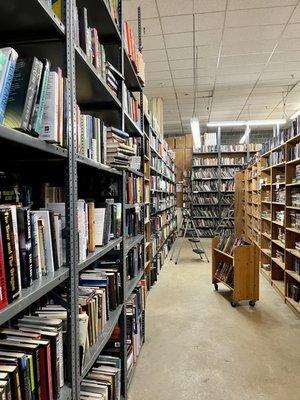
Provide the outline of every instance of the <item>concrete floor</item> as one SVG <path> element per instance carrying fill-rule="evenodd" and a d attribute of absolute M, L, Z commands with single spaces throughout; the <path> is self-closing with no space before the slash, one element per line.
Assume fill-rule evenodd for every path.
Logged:
<path fill-rule="evenodd" d="M 184 244 L 181 261 L 177 266 L 168 261 L 161 272 L 158 282 L 152 289 L 147 297 L 146 342 L 142 349 L 129 392 L 129 400 L 292 400 L 300 400 L 300 321 L 262 276 L 260 299 L 255 308 L 249 308 L 248 303 L 233 309 L 228 301 L 228 289 L 214 291 L 211 284 L 211 264 L 199 263 L 196 255 L 190 251 L 189 243 Z M 211 260 L 210 240 L 206 240 L 204 243 Z"/>

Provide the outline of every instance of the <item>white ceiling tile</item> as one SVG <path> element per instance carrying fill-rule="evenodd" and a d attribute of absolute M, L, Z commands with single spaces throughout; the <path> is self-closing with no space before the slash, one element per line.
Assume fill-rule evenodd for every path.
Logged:
<path fill-rule="evenodd" d="M 162 33 L 161 27 L 158 18 L 152 18 L 150 19 L 144 19 L 142 22 L 142 32 L 143 38 L 149 36 L 157 35 L 161 35 Z M 134 32 L 134 36 L 137 37 L 138 33 L 138 26 L 137 21 L 130 21 L 130 26 Z"/>
<path fill-rule="evenodd" d="M 200 45 L 209 45 L 217 42 L 218 46 L 221 39 L 222 34 L 222 30 L 220 29 L 211 29 L 209 30 L 205 30 L 197 31 L 196 34 L 196 39 L 195 41 L 197 46 Z"/>
<path fill-rule="evenodd" d="M 166 47 L 169 48 L 174 48 L 192 46 L 193 44 L 193 37 L 192 32 L 187 32 L 183 33 L 171 34 L 165 35 Z"/>
<path fill-rule="evenodd" d="M 159 61 L 157 62 L 147 62 L 146 65 L 146 69 L 147 73 L 150 72 L 158 71 L 162 71 L 169 70 L 169 65 L 167 61 Z"/>
<path fill-rule="evenodd" d="M 213 12 L 215 13 L 196 14 L 195 19 L 195 21 L 196 31 L 214 29 L 222 29 L 223 25 L 224 17 L 224 12 Z"/>
<path fill-rule="evenodd" d="M 163 17 L 161 18 L 162 28 L 164 34 L 176 33 L 185 32 L 192 32 L 193 28 L 193 19 L 192 14 L 188 14 L 190 15 L 173 16 L 167 17 Z"/>
<path fill-rule="evenodd" d="M 268 8 L 254 9 L 231 11 L 227 11 L 226 22 L 226 27 L 250 26 L 257 25 L 282 24 L 286 24 L 292 12 L 294 7 L 289 6 L 287 7 L 278 7 Z"/>
<path fill-rule="evenodd" d="M 156 72 L 148 72 L 147 75 L 147 82 L 149 82 L 155 80 L 161 80 L 161 81 L 165 79 L 171 79 L 171 76 L 170 71 L 160 71 Z"/>
<path fill-rule="evenodd" d="M 288 59 L 288 62 L 295 61 L 299 61 L 300 59 L 300 51 L 283 51 L 279 52 L 275 51 L 270 61 L 270 63 L 277 62 L 287 62 Z"/>
<path fill-rule="evenodd" d="M 192 14 L 193 12 L 193 0 L 172 0 L 172 4 L 169 2 L 165 0 L 157 0 L 158 7 L 160 15 L 163 16 L 173 15 L 188 14 Z"/>
<path fill-rule="evenodd" d="M 300 58 L 299 61 L 285 62 L 277 62 L 269 63 L 264 69 L 265 72 L 269 72 L 284 71 L 292 73 L 295 71 L 300 71 Z"/>
<path fill-rule="evenodd" d="M 282 38 L 279 42 L 277 47 L 276 50 L 277 51 L 289 51 L 300 50 L 300 42 L 299 38 Z"/>
<path fill-rule="evenodd" d="M 193 69 L 178 69 L 180 70 L 176 70 L 172 71 L 172 74 L 174 78 L 192 78 L 193 76 Z"/>
<path fill-rule="evenodd" d="M 297 0 L 229 0 L 228 6 L 228 10 L 246 9 L 259 8 L 267 7 L 286 6 L 295 5 L 297 4 Z"/>
<path fill-rule="evenodd" d="M 167 50 L 168 56 L 170 60 L 182 60 L 186 58 L 187 59 L 192 59 L 193 57 L 193 47 L 186 47 L 182 48 L 175 48 L 169 49 Z"/>
<path fill-rule="evenodd" d="M 204 58 L 205 57 L 213 57 L 217 58 L 219 53 L 219 44 L 217 43 L 206 46 L 198 46 L 198 57 Z"/>
<path fill-rule="evenodd" d="M 279 79 L 277 80 L 285 79 L 290 80 L 292 85 L 293 84 L 296 83 L 297 80 L 300 79 L 300 71 L 295 71 L 292 73 L 289 71 L 284 70 L 280 71 L 264 72 L 263 72 L 260 78 L 261 81 Z"/>
<path fill-rule="evenodd" d="M 158 17 L 158 15 L 156 7 L 155 0 L 123 0 L 122 3 L 123 10 L 125 20 L 136 20 L 137 18 L 137 10 L 138 6 L 141 6 L 142 13 L 142 17 L 145 18 L 149 18 Z"/>
<path fill-rule="evenodd" d="M 253 41 L 259 41 L 271 39 L 277 39 L 280 35 L 283 30 L 284 25 L 269 25 L 265 26 L 249 26 L 237 27 L 225 28 L 223 38 L 223 43 L 226 44 L 237 42 L 242 42 L 247 41 L 250 39 Z"/>
<path fill-rule="evenodd" d="M 298 5 L 295 10 L 290 21 L 290 23 L 300 23 L 300 5 Z"/>
<path fill-rule="evenodd" d="M 157 35 L 155 36 L 150 36 L 144 37 L 142 42 L 143 44 L 143 50 L 149 50 L 160 49 L 164 49 L 164 44 L 162 35 Z"/>
<path fill-rule="evenodd" d="M 262 53 L 244 54 L 228 56 L 222 56 L 222 54 L 221 54 L 219 66 L 241 65 L 245 65 L 245 70 L 249 64 L 255 64 L 266 63 L 271 53 L 267 52 L 266 53 Z"/>
<path fill-rule="evenodd" d="M 223 65 L 219 65 L 218 71 L 218 75 L 233 74 L 243 74 L 244 72 L 251 73 L 256 73 L 261 72 L 265 64 L 249 64 L 246 69 L 244 65 L 233 66 L 235 65 L 228 66 L 221 64 Z"/>
<path fill-rule="evenodd" d="M 145 60 L 146 64 L 148 63 L 146 62 L 163 61 L 167 61 L 167 58 L 165 50 L 150 50 L 148 51 L 143 51 L 143 53 Z"/>
<path fill-rule="evenodd" d="M 242 42 L 226 43 L 223 45 L 221 54 L 222 56 L 242 54 L 246 51 L 244 50 L 247 49 L 247 52 L 252 54 L 257 52 L 260 53 L 267 53 L 267 52 L 271 53 L 275 46 L 276 42 L 275 40 L 269 40 L 255 41 L 249 40 L 246 42 Z"/>
<path fill-rule="evenodd" d="M 218 84 L 223 83 L 232 83 L 232 85 L 234 85 L 238 83 L 253 83 L 258 79 L 259 75 L 258 73 L 249 74 L 247 73 L 243 73 L 245 74 L 222 75 L 218 75 L 216 81 Z"/>
<path fill-rule="evenodd" d="M 171 79 L 167 80 L 149 80 L 148 79 L 147 84 L 153 88 L 173 87 L 173 83 Z"/>
<path fill-rule="evenodd" d="M 193 60 L 191 57 L 190 59 L 176 60 L 174 60 L 170 61 L 170 65 L 172 69 L 173 70 L 182 69 L 186 69 L 193 68 Z"/>
<path fill-rule="evenodd" d="M 282 37 L 285 38 L 300 38 L 300 23 L 289 23 L 285 29 L 283 34 Z"/>
<path fill-rule="evenodd" d="M 224 11 L 226 7 L 226 0 L 197 0 L 195 3 L 195 13 L 204 13 L 220 11 Z"/>

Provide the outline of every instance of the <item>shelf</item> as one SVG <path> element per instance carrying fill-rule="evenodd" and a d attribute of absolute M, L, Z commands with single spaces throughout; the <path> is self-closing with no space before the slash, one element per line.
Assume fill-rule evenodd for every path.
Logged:
<path fill-rule="evenodd" d="M 261 252 L 270 258 L 271 258 L 271 251 L 267 249 L 261 248 Z"/>
<path fill-rule="evenodd" d="M 124 249 L 127 254 L 132 248 L 138 244 L 144 239 L 144 235 L 142 234 L 140 234 L 132 238 L 129 238 L 125 239 L 125 249 Z"/>
<path fill-rule="evenodd" d="M 294 206 L 286 206 L 287 209 L 291 209 L 300 210 L 300 207 Z"/>
<path fill-rule="evenodd" d="M 271 271 L 268 271 L 261 267 L 260 266 L 260 271 L 263 276 L 271 283 Z"/>
<path fill-rule="evenodd" d="M 69 386 L 64 385 L 61 389 L 60 394 L 60 400 L 72 400 L 72 392 L 71 388 L 67 387 Z"/>
<path fill-rule="evenodd" d="M 218 278 L 214 276 L 214 280 L 216 280 L 220 283 L 224 284 L 226 286 L 231 290 L 234 290 L 234 288 L 232 287 L 224 281 L 219 278 Z"/>
<path fill-rule="evenodd" d="M 210 180 L 219 180 L 219 178 L 216 178 L 213 177 L 209 178 L 192 178 L 192 181 L 198 181 L 198 180 L 200 181 L 205 180 L 203 181 Z M 230 178 L 220 178 L 223 179 L 232 179 Z"/>
<path fill-rule="evenodd" d="M 277 280 L 272 280 L 272 284 L 279 294 L 283 297 L 285 297 L 285 283 L 283 281 Z"/>
<path fill-rule="evenodd" d="M 269 235 L 265 233 L 261 233 L 261 235 L 270 240 L 271 240 L 271 236 L 269 233 Z"/>
<path fill-rule="evenodd" d="M 77 154 L 76 157 L 78 163 L 95 169 L 105 172 L 120 176 L 122 175 L 122 172 L 105 164 L 99 163 L 91 159 L 79 154 Z"/>
<path fill-rule="evenodd" d="M 286 297 L 286 303 L 294 310 L 292 311 L 296 311 L 299 315 L 300 311 L 300 303 L 299 303 L 288 297 Z"/>
<path fill-rule="evenodd" d="M 283 243 L 279 240 L 273 239 L 272 242 L 275 243 L 275 244 L 283 249 L 285 249 L 285 247 L 284 243 Z"/>
<path fill-rule="evenodd" d="M 143 137 L 143 134 L 140 128 L 133 120 L 129 114 L 125 111 L 124 110 L 125 127 L 125 131 L 133 136 L 136 136 Z"/>
<path fill-rule="evenodd" d="M 233 262 L 234 257 L 220 250 L 215 248 L 214 251 L 218 254 L 222 256 L 231 262 Z"/>
<path fill-rule="evenodd" d="M 89 371 L 95 362 L 101 352 L 110 338 L 114 328 L 117 323 L 121 313 L 123 305 L 119 305 L 116 310 L 109 312 L 109 319 L 106 324 L 103 331 L 99 336 L 96 342 L 92 347 L 88 348 L 85 355 L 84 364 L 81 375 L 81 381 Z"/>
<path fill-rule="evenodd" d="M 298 159 L 291 160 L 286 162 L 286 165 L 295 165 L 300 163 L 300 158 L 296 158 Z"/>
<path fill-rule="evenodd" d="M 261 203 L 267 204 L 271 204 L 271 201 L 263 201 L 262 199 Z"/>
<path fill-rule="evenodd" d="M 137 285 L 138 283 L 141 279 L 144 273 L 143 269 L 142 271 L 139 271 L 137 276 L 126 282 L 126 291 L 125 302 L 127 302 L 130 296 L 134 289 Z"/>
<path fill-rule="evenodd" d="M 286 227 L 286 230 L 299 234 L 300 234 L 300 230 L 294 228 L 288 227 Z"/>
<path fill-rule="evenodd" d="M 274 261 L 276 264 L 277 265 L 282 269 L 284 270 L 285 268 L 285 263 L 283 262 L 279 259 L 275 257 L 271 257 L 272 261 Z"/>
<path fill-rule="evenodd" d="M 261 216 L 261 219 L 267 221 L 272 222 L 271 218 Z"/>
<path fill-rule="evenodd" d="M 295 256 L 299 258 L 300 258 L 300 251 L 296 249 L 290 248 L 286 248 L 286 251 Z"/>
<path fill-rule="evenodd" d="M 293 137 L 287 140 L 286 143 L 291 143 L 289 144 L 296 142 L 298 142 L 300 139 L 300 134 L 299 134 L 297 135 L 296 135 Z"/>
<path fill-rule="evenodd" d="M 220 219 L 221 217 L 214 216 L 210 217 L 206 216 L 202 217 L 204 216 L 193 216 L 193 219 Z"/>
<path fill-rule="evenodd" d="M 272 204 L 281 206 L 285 206 L 285 203 L 283 202 L 277 202 L 273 201 Z"/>
<path fill-rule="evenodd" d="M 124 48 L 124 71 L 125 83 L 128 90 L 135 92 L 141 91 L 142 89 L 141 83 L 136 71 L 136 70 L 126 50 Z"/>
<path fill-rule="evenodd" d="M 63 159 L 67 158 L 68 154 L 67 149 L 61 147 L 53 144 L 48 143 L 23 132 L 0 125 L 0 142 L 2 157 L 5 158 L 5 154 L 8 154 L 9 160 L 18 158 L 25 159 L 40 159 L 41 157 L 45 158 L 50 156 L 56 159 L 59 158 Z"/>
<path fill-rule="evenodd" d="M 33 281 L 33 285 L 28 288 L 22 289 L 19 297 L 14 301 L 0 311 L 0 325 L 3 324 L 26 308 L 46 294 L 53 289 L 59 284 L 65 280 L 69 277 L 69 268 L 63 267 L 53 273 L 49 273 L 48 275 L 44 276 L 37 280 Z"/>
<path fill-rule="evenodd" d="M 287 182 L 286 187 L 289 187 L 300 186 L 300 181 L 292 183 L 288 183 Z"/>
<path fill-rule="evenodd" d="M 274 220 L 272 220 L 272 224 L 273 223 L 279 226 L 284 227 L 284 224 L 281 222 Z"/>
<path fill-rule="evenodd" d="M 144 176 L 144 173 L 132 168 L 128 168 L 124 171 L 127 172 L 128 172 L 136 175 L 142 177 Z"/>
<path fill-rule="evenodd" d="M 96 247 L 96 248 L 95 252 L 89 254 L 86 259 L 78 264 L 78 272 L 79 272 L 93 263 L 110 251 L 122 242 L 122 237 L 120 237 L 113 240 L 109 241 L 107 245 L 100 247 Z"/>
<path fill-rule="evenodd" d="M 286 270 L 288 269 L 285 270 L 287 274 L 288 274 L 294 279 L 298 281 L 299 284 L 300 282 L 300 275 L 294 271 L 290 270 Z"/>
<path fill-rule="evenodd" d="M 51 7 L 44 0 L 29 0 L 25 2 L 17 0 L 11 0 L 8 2 L 1 2 L 0 27 L 0 33 L 2 45 L 9 42 L 12 47 L 15 40 L 17 42 L 21 39 L 25 41 L 33 40 L 33 38 L 42 39 L 52 38 L 61 39 L 65 36 L 65 29 L 64 25 L 54 13 Z"/>
<path fill-rule="evenodd" d="M 212 167 L 217 168 L 220 166 L 218 165 L 192 165 L 192 168 L 210 168 Z"/>

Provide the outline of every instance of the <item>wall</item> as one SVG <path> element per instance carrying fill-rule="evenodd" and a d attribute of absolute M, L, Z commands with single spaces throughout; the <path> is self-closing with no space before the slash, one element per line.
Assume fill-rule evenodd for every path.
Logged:
<path fill-rule="evenodd" d="M 188 134 L 183 136 L 169 137 L 165 139 L 171 149 L 175 152 L 176 178 L 177 183 L 183 181 L 183 175 L 184 171 L 191 171 L 192 167 L 192 160 L 193 144 L 192 135 Z M 183 198 L 182 193 L 177 193 L 177 207 L 182 207 Z"/>

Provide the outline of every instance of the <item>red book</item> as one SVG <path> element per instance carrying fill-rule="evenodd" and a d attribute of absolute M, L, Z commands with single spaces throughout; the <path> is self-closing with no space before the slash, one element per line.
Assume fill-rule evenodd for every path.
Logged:
<path fill-rule="evenodd" d="M 3 250 L 2 237 L 1 228 L 0 231 L 0 309 L 2 309 L 8 305 L 7 292 L 7 287 L 5 270 L 4 257 Z"/>

